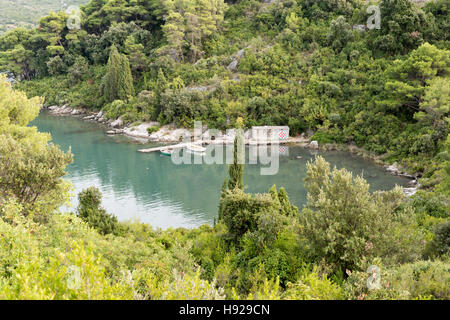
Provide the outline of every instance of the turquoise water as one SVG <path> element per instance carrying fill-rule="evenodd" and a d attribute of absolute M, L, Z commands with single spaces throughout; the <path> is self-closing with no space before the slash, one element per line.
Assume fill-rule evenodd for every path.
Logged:
<path fill-rule="evenodd" d="M 107 136 L 105 128 L 96 123 L 86 122 L 74 117 L 54 117 L 43 111 L 33 123 L 42 132 L 52 133 L 53 142 L 65 150 L 71 149 L 74 156 L 74 163 L 69 166 L 66 178 L 74 184 L 74 194 L 90 186 L 97 186 L 103 193 L 103 205 L 108 212 L 114 214 L 121 220 L 128 220 L 136 218 L 140 221 L 165 229 L 169 227 L 195 227 L 205 223 L 212 224 L 217 212 L 220 191 L 224 180 L 227 176 L 227 165 L 174 165 L 169 157 L 154 153 L 145 154 L 137 152 L 138 149 L 147 148 L 157 144 L 144 144 L 124 136 Z M 281 155 L 279 173 L 273 176 L 260 176 L 260 165 L 246 165 L 244 179 L 247 192 L 258 193 L 266 192 L 274 184 L 285 187 L 293 203 L 301 208 L 307 199 L 302 180 L 306 173 L 306 162 L 314 158 L 315 154 L 320 154 L 328 161 L 339 168 L 344 167 L 356 174 L 363 174 L 371 186 L 371 190 L 389 190 L 397 184 L 405 186 L 407 179 L 390 175 L 381 167 L 368 160 L 348 153 L 335 151 L 325 152 L 316 152 L 298 147 L 285 147 L 285 155 Z M 72 202 L 76 208 L 77 200 L 75 196 Z"/>

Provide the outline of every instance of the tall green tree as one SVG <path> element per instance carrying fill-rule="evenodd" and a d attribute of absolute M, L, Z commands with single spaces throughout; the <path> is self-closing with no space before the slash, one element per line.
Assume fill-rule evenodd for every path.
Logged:
<path fill-rule="evenodd" d="M 157 107 L 155 111 L 155 118 L 157 118 L 160 114 L 162 110 L 161 99 L 163 93 L 168 89 L 169 85 L 164 73 L 161 68 L 159 68 L 157 77 L 155 93 Z"/>
<path fill-rule="evenodd" d="M 128 98 L 134 95 L 134 90 L 132 72 L 131 74 L 130 64 L 128 59 L 125 55 L 121 55 L 120 58 L 120 71 L 118 81 L 118 95 L 119 99 L 124 100 L 128 100 Z"/>
<path fill-rule="evenodd" d="M 119 53 L 114 44 L 111 48 L 110 55 L 107 66 L 107 73 L 105 77 L 105 82 L 104 93 L 107 101 L 111 102 L 115 100 L 128 100 L 130 96 L 134 95 L 133 79 L 131 73 L 129 62 L 126 56 Z"/>
<path fill-rule="evenodd" d="M 184 17 L 178 12 L 170 12 L 166 19 L 166 22 L 162 28 L 164 33 L 165 34 L 170 47 L 174 50 L 173 56 L 177 59 L 183 59 L 184 55 L 183 54 L 183 48 L 185 44 L 185 38 L 184 40 L 185 32 L 185 28 Z"/>
<path fill-rule="evenodd" d="M 228 187 L 231 191 L 236 188 L 243 190 L 244 184 L 243 186 L 244 160 L 244 155 L 242 151 L 244 144 L 244 138 L 242 134 L 242 119 L 240 118 L 238 122 L 238 131 L 237 129 L 234 141 L 233 164 L 229 166 L 229 176 Z"/>

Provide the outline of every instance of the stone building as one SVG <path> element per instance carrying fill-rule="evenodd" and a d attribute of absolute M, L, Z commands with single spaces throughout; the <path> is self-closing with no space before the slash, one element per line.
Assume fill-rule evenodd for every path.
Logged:
<path fill-rule="evenodd" d="M 251 139 L 259 141 L 281 141 L 289 139 L 289 126 L 254 126 L 251 130 Z"/>

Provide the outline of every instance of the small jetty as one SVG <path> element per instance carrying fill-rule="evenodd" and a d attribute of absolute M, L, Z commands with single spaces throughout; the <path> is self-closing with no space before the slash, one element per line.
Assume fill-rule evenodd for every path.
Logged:
<path fill-rule="evenodd" d="M 178 143 L 180 144 L 170 145 L 164 145 L 156 147 L 146 149 L 142 149 L 138 150 L 139 152 L 144 153 L 158 152 L 159 151 L 169 149 L 173 150 L 178 149 L 186 148 L 187 146 L 192 144 L 201 145 L 203 141 L 196 141 L 198 142 Z"/>
<path fill-rule="evenodd" d="M 208 145 L 230 145 L 234 143 L 234 140 L 225 140 L 220 139 L 216 140 L 200 140 L 192 142 L 188 142 L 171 145 L 166 144 L 161 146 L 138 150 L 139 152 L 144 153 L 148 153 L 162 151 L 168 149 L 173 150 L 186 148 L 193 145 L 199 146 Z M 301 138 L 289 138 L 282 141 L 263 141 L 247 140 L 243 143 L 246 145 L 255 146 L 266 146 L 274 144 L 282 145 L 291 144 L 302 144 L 306 145 L 306 141 Z"/>

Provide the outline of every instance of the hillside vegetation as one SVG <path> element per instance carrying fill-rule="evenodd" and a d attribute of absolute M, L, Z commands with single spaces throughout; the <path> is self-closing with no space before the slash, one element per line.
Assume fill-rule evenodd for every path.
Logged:
<path fill-rule="evenodd" d="M 282 0 L 269 2 L 252 0 L 92 0 L 81 11 L 81 28 L 68 28 L 68 13 L 51 13 L 40 20 L 38 29 L 16 29 L 0 37 L 0 70 L 12 73 L 19 82 L 13 87 L 2 77 L 0 83 L 0 298 L 102 299 L 450 299 L 449 236 L 450 154 L 449 119 L 450 66 L 448 0 L 436 0 L 420 6 L 406 0 L 377 0 L 382 17 L 380 29 L 366 29 L 368 1 L 353 0 Z M 309 200 L 303 209 L 294 207 L 282 186 L 273 186 L 267 193 L 255 195 L 244 192 L 243 167 L 235 161 L 223 186 L 216 225 L 163 231 L 138 223 L 120 223 L 101 207 L 101 193 L 92 187 L 79 194 L 79 205 L 74 214 L 60 214 L 57 209 L 69 200 L 69 185 L 62 179 L 73 156 L 48 143 L 51 138 L 26 125 L 37 116 L 41 103 L 103 110 L 109 119 L 121 118 L 126 122 L 154 120 L 189 127 L 198 119 L 217 129 L 258 125 L 289 125 L 293 136 L 310 130 L 321 144 L 353 144 L 377 154 L 386 162 L 396 162 L 421 177 L 422 191 L 407 199 L 400 188 L 370 194 L 367 182 L 344 169 L 336 170 L 320 157 L 309 163 L 305 183 Z M 380 269 L 370 286 L 367 282 L 374 264 Z"/>
<path fill-rule="evenodd" d="M 0 0 L 0 34 L 14 28 L 21 27 L 31 28 L 36 26 L 39 19 L 50 12 L 51 10 L 58 11 L 68 8 L 66 6 L 86 4 L 89 0 Z"/>

